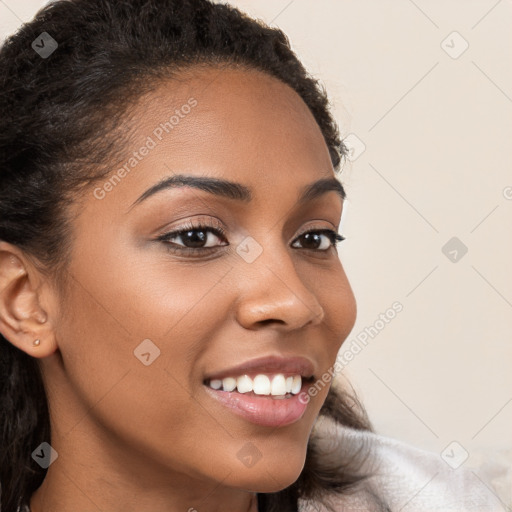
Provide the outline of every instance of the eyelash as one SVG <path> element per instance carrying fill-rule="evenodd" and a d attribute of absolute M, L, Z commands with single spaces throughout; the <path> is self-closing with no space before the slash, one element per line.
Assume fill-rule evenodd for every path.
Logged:
<path fill-rule="evenodd" d="M 179 253 L 187 255 L 198 255 L 198 253 L 214 250 L 218 247 L 225 247 L 225 245 L 212 247 L 198 248 L 194 248 L 179 246 L 172 246 L 169 240 L 180 236 L 190 231 L 199 231 L 210 232 L 220 238 L 226 239 L 226 231 L 219 225 L 206 222 L 202 224 L 186 224 L 178 230 L 165 233 L 159 236 L 156 240 L 164 242 L 168 245 L 167 250 L 173 253 Z M 297 239 L 307 234 L 322 234 L 328 236 L 331 242 L 331 247 L 336 247 L 339 242 L 345 240 L 345 237 L 330 229 L 319 229 L 306 231 L 298 235 Z M 315 252 L 327 253 L 328 249 L 303 249 Z"/>

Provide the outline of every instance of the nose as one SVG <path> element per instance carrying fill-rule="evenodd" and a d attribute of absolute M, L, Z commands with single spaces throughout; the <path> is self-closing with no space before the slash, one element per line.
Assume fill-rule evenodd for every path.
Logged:
<path fill-rule="evenodd" d="M 254 330 L 272 322 L 280 330 L 291 330 L 303 328 L 309 324 L 318 325 L 323 321 L 325 314 L 324 310 L 314 293 L 306 285 L 296 269 L 291 255 L 285 247 L 275 248 L 275 241 L 273 250 L 264 249 L 261 255 L 251 264 L 241 260 L 238 264 L 240 273 L 236 314 L 238 321 L 244 328 Z"/>

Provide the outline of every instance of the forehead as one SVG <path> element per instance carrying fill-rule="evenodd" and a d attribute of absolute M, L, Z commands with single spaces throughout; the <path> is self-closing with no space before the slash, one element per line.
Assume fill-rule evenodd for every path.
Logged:
<path fill-rule="evenodd" d="M 287 163 L 293 164 L 294 172 L 300 172 L 300 168 L 304 167 L 311 171 L 311 166 L 320 164 L 324 172 L 332 168 L 328 150 L 319 127 L 306 104 L 292 88 L 277 79 L 257 70 L 222 68 L 200 68 L 188 72 L 179 78 L 164 84 L 153 92 L 138 112 L 138 131 L 142 138 L 155 132 L 163 138 L 156 142 L 165 149 L 170 161 L 181 159 L 207 159 L 213 167 L 218 163 L 234 162 L 238 174 L 246 170 L 248 179 L 258 170 L 268 169 L 275 178 L 275 173 L 288 171 Z M 170 120 L 173 113 L 178 114 L 171 120 L 175 123 L 169 133 L 165 129 L 165 122 Z M 188 109 L 192 99 L 195 106 Z M 245 162 L 242 169 L 239 162 Z"/>
<path fill-rule="evenodd" d="M 135 134 L 124 158 L 115 165 L 113 170 L 124 167 L 123 178 L 108 195 L 109 203 L 124 211 L 147 189 L 163 179 L 174 174 L 187 174 L 215 177 L 242 183 L 252 190 L 256 199 L 289 194 L 293 195 L 315 180 L 334 176 L 330 156 L 321 131 L 308 107 L 294 90 L 277 79 L 255 70 L 210 67 L 193 69 L 160 84 L 142 98 L 131 116 Z M 150 147 L 141 155 L 133 156 L 139 147 Z"/>

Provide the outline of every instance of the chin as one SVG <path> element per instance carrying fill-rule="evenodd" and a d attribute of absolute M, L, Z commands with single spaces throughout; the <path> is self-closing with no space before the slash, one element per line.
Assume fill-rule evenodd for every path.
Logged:
<path fill-rule="evenodd" d="M 299 477 L 303 469 L 305 460 L 301 450 L 299 450 L 292 456 L 288 453 L 274 454 L 265 461 L 265 454 L 254 466 L 241 471 L 239 468 L 231 474 L 236 481 L 231 483 L 234 486 L 255 492 L 266 493 L 272 493 L 280 491 L 292 485 Z"/>

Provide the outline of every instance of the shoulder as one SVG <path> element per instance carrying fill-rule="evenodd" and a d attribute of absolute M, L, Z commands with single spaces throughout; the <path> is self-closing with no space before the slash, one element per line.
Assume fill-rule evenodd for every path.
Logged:
<path fill-rule="evenodd" d="M 313 434 L 320 444 L 324 445 L 330 456 L 341 457 L 355 451 L 366 450 L 368 454 L 363 469 L 372 474 L 368 482 L 375 495 L 385 502 L 391 511 L 423 512 L 468 512 L 472 511 L 503 512 L 505 507 L 495 490 L 480 478 L 476 472 L 463 466 L 453 469 L 443 460 L 439 454 L 423 450 L 398 440 L 369 432 L 358 431 L 335 424 L 332 420 L 322 417 L 315 427 Z M 342 511 L 346 503 L 340 499 L 339 503 Z"/>

